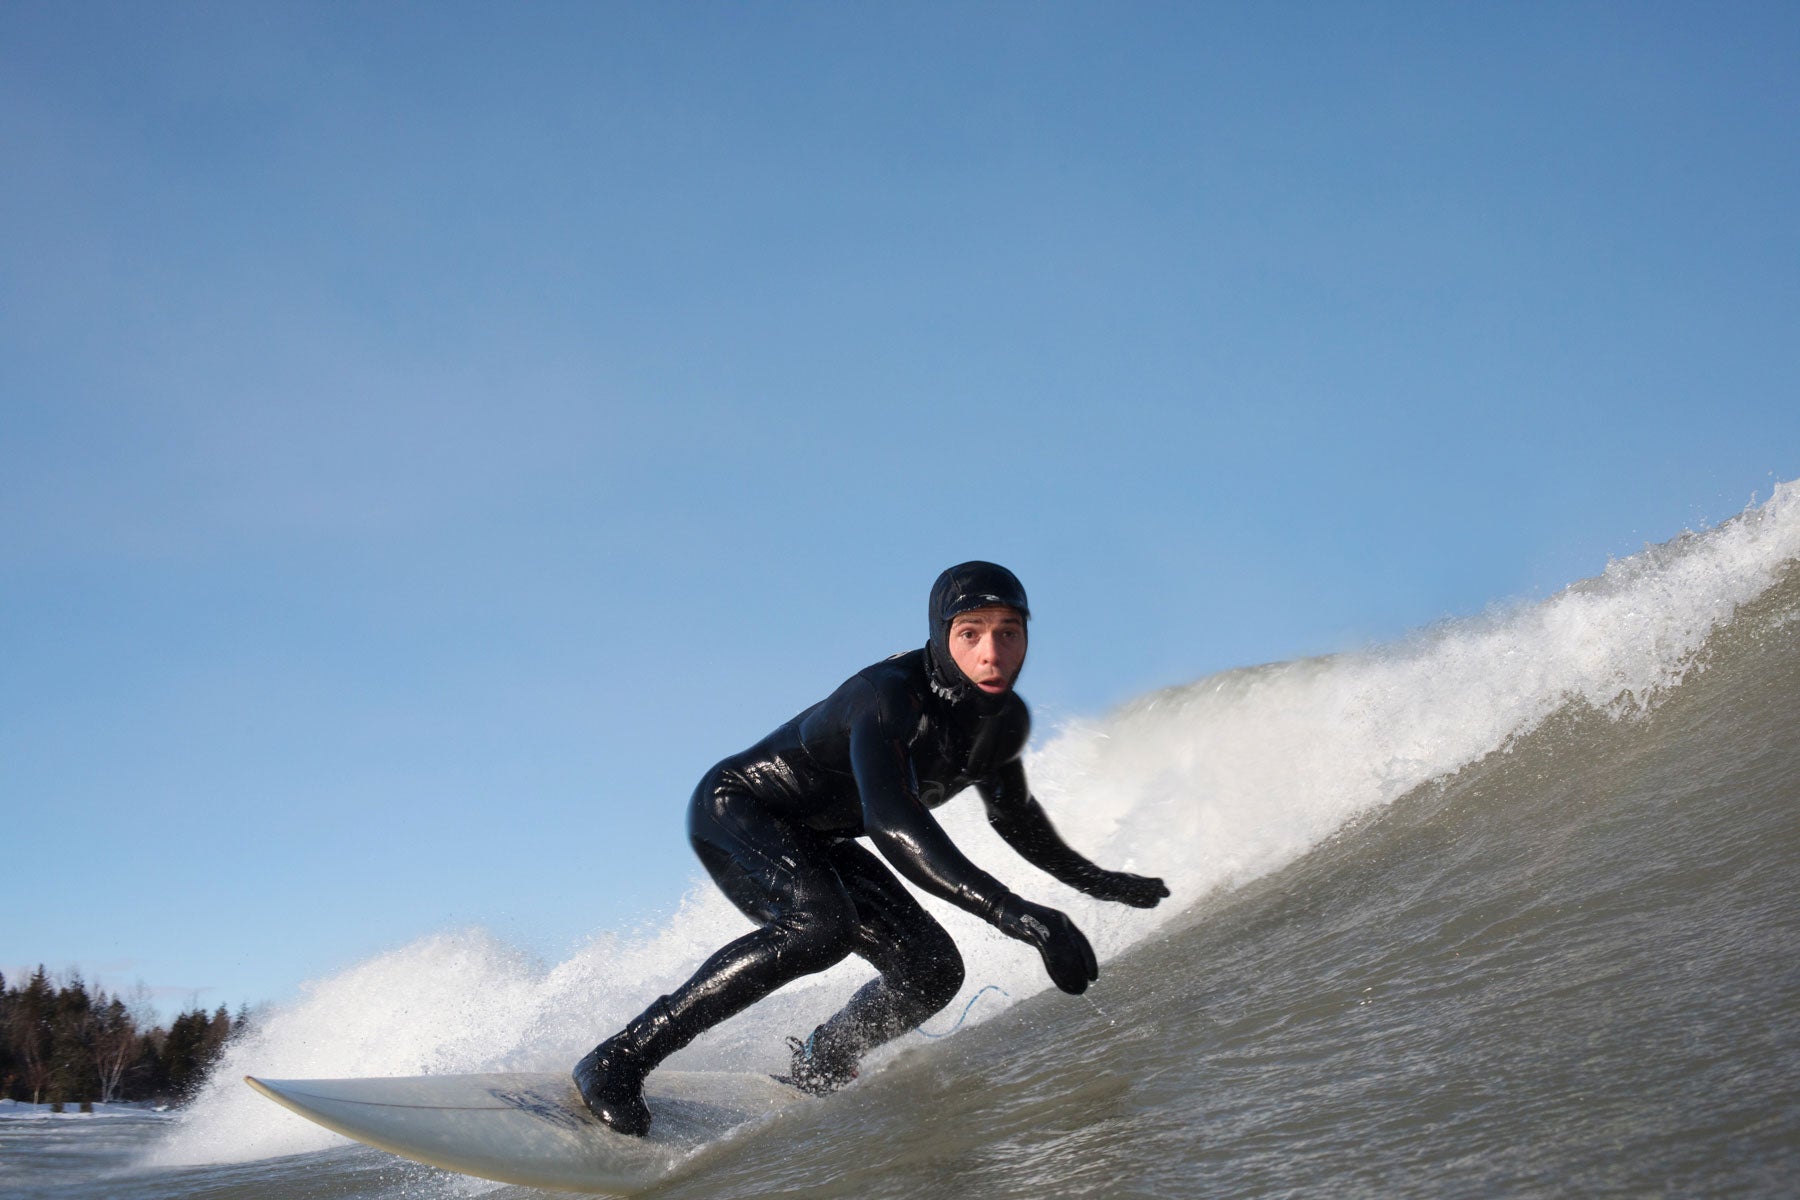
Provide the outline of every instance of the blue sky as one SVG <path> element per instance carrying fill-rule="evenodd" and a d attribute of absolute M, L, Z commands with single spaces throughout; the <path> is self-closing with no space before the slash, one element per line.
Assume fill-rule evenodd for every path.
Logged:
<path fill-rule="evenodd" d="M 1227 667 L 1345 649 L 1595 575 L 1611 557 L 1730 516 L 1800 470 L 1799 10 L 1788 4 L 1511 4 L 9 4 L 0 13 L 0 800 L 7 830 L 1 970 L 43 963 L 209 1005 L 291 999 L 300 983 L 433 930 L 479 922 L 552 961 L 587 934 L 658 923 L 697 872 L 682 839 L 682 804 L 698 775 L 878 656 L 922 642 L 925 589 L 945 564 L 981 556 L 1012 565 L 1034 597 L 1034 646 L 1022 685 L 1041 727 Z"/>

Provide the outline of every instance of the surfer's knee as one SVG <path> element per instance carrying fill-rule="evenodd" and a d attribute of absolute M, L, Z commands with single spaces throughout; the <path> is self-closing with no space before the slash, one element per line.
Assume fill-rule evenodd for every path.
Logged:
<path fill-rule="evenodd" d="M 825 899 L 784 914 L 765 927 L 776 941 L 781 959 L 792 969 L 808 974 L 829 969 L 851 953 L 856 922 L 854 909 L 847 901 L 837 902 Z"/>
<path fill-rule="evenodd" d="M 950 1003 L 962 988 L 966 977 L 964 962 L 954 941 L 946 931 L 934 924 L 930 931 L 919 930 L 905 947 L 907 951 L 893 984 L 916 996 L 934 1011 Z"/>

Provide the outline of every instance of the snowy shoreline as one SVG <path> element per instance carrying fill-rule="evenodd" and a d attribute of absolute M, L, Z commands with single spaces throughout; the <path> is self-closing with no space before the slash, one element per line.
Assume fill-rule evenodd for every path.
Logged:
<path fill-rule="evenodd" d="M 172 1119 L 176 1112 L 168 1105 L 145 1102 L 114 1102 L 93 1104 L 91 1112 L 82 1112 L 78 1103 L 65 1103 L 65 1112 L 53 1112 L 50 1103 L 35 1104 L 8 1099 L 0 1099 L 0 1119 L 43 1120 L 79 1119 L 87 1120 L 143 1116 Z"/>

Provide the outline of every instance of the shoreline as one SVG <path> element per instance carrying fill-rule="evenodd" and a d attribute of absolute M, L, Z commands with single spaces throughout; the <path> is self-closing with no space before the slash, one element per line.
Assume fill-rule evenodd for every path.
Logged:
<path fill-rule="evenodd" d="M 179 1114 L 176 1107 L 166 1103 L 146 1101 L 128 1101 L 94 1102 L 91 1112 L 81 1112 L 79 1102 L 65 1102 L 63 1112 L 54 1112 L 52 1103 L 34 1103 L 0 1098 L 0 1120 L 63 1120 L 67 1119 L 100 1120 L 139 1116 L 173 1119 Z"/>

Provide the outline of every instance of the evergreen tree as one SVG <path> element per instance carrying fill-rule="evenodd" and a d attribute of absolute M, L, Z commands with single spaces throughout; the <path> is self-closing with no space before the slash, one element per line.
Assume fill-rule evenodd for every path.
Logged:
<path fill-rule="evenodd" d="M 214 1012 L 208 1022 L 207 1031 L 202 1047 L 204 1064 L 209 1069 L 217 1062 L 232 1034 L 233 1028 L 232 1019 L 225 1005 L 221 1004 Z"/>
<path fill-rule="evenodd" d="M 54 1037 L 51 1023 L 55 1007 L 55 996 L 44 967 L 41 963 L 25 988 L 19 993 L 11 1015 L 10 1039 L 19 1067 L 22 1085 L 34 1104 L 41 1103 L 50 1081 Z"/>
<path fill-rule="evenodd" d="M 159 1026 L 140 1032 L 137 1036 L 133 1062 L 127 1069 L 127 1086 L 126 1097 L 132 1099 L 149 1099 L 168 1095 L 169 1091 L 161 1060 L 161 1045 L 166 1033 Z"/>
<path fill-rule="evenodd" d="M 80 975 L 76 973 L 56 994 L 51 1016 L 50 1094 L 53 1102 L 91 1101 L 98 1089 L 98 1074 L 93 1051 L 93 1023 L 92 1000 Z"/>
<path fill-rule="evenodd" d="M 5 985 L 4 973 L 0 973 L 0 1099 L 10 1098 L 19 1076 L 19 1066 L 13 1045 L 13 1013 L 16 1006 L 18 992 L 16 988 L 9 990 Z"/>
<path fill-rule="evenodd" d="M 179 1099 L 187 1099 L 199 1088 L 229 1034 L 230 1017 L 223 1006 L 210 1016 L 201 1008 L 179 1014 L 171 1024 L 162 1045 L 159 1057 L 167 1090 Z"/>
<path fill-rule="evenodd" d="M 193 1072 L 199 1040 L 199 1033 L 194 1026 L 194 1013 L 182 1012 L 172 1021 L 158 1049 L 159 1076 L 163 1085 L 172 1093 L 179 1095 L 184 1091 Z"/>

